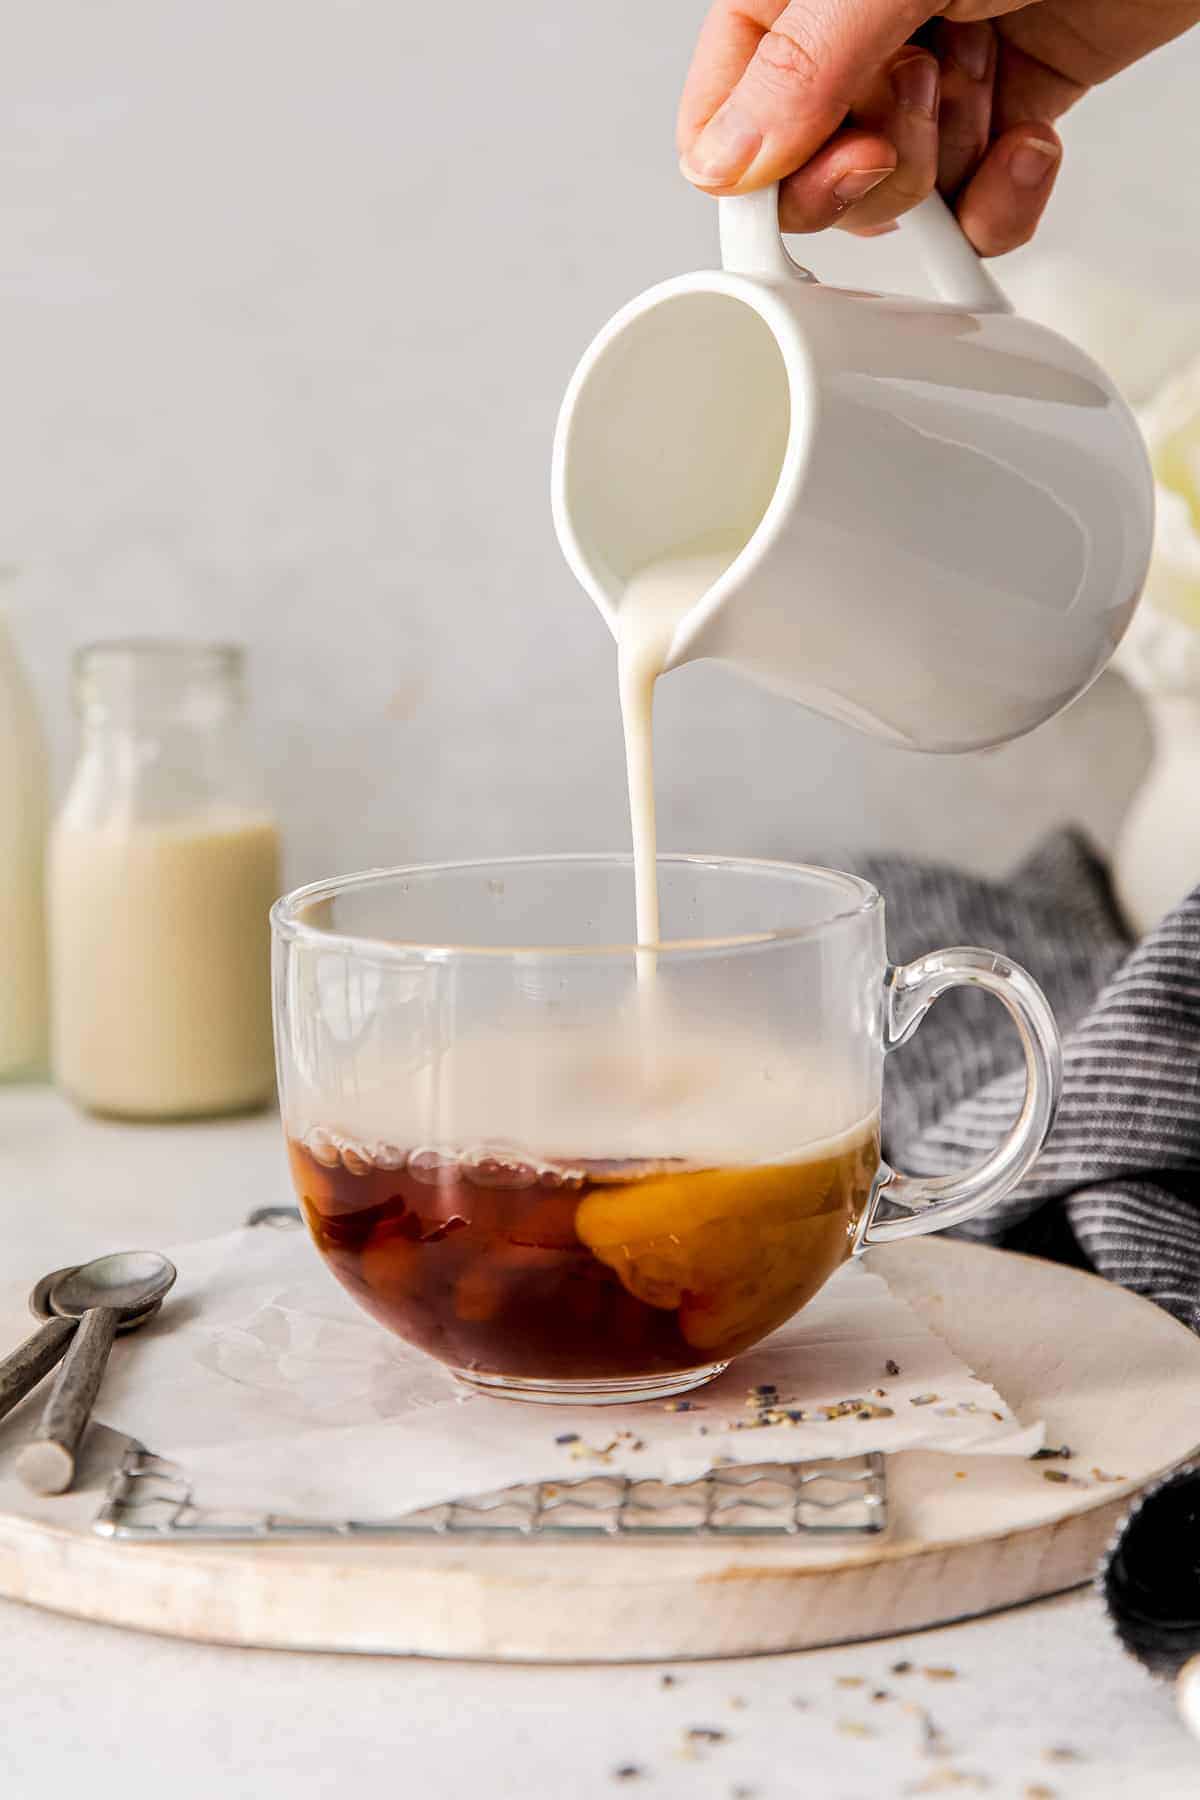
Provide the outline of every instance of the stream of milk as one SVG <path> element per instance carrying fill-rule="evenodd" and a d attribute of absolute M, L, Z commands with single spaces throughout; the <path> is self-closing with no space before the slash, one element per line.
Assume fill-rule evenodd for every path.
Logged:
<path fill-rule="evenodd" d="M 728 568 L 745 542 L 740 536 L 726 535 L 699 541 L 649 563 L 631 578 L 623 593 L 617 615 L 618 672 L 632 832 L 635 886 L 639 981 L 653 979 L 656 958 L 644 947 L 659 944 L 661 932 L 656 860 L 657 844 L 653 757 L 653 706 L 655 683 L 664 670 L 677 627 L 688 612 Z"/>

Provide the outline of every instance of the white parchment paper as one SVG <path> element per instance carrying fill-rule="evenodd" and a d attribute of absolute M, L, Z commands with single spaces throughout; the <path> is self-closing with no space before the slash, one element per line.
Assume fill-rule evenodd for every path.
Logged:
<path fill-rule="evenodd" d="M 284 1513 L 312 1519 L 382 1521 L 408 1510 L 534 1480 L 620 1474 L 671 1481 L 689 1480 L 721 1464 L 805 1461 L 915 1448 L 1028 1456 L 1043 1442 L 1040 1422 L 1017 1422 L 999 1393 L 969 1370 L 880 1277 L 857 1263 L 844 1267 L 800 1315 L 676 1410 L 663 1401 L 616 1407 L 533 1406 L 485 1397 L 464 1389 L 435 1362 L 393 1337 L 358 1309 L 321 1265 L 304 1231 L 261 1226 L 170 1249 L 180 1278 L 159 1319 L 116 1344 L 95 1416 L 184 1468 L 204 1506 Z M 6 1342 L 16 1342 L 29 1328 L 26 1286 L 0 1288 L 0 1322 Z"/>

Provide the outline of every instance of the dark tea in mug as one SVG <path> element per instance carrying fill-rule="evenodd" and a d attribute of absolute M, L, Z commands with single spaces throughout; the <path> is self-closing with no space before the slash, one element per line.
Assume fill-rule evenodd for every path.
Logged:
<path fill-rule="evenodd" d="M 784 1161 L 744 1166 L 697 1166 L 681 1159 L 537 1162 L 495 1145 L 472 1151 L 366 1145 L 317 1127 L 289 1145 L 293 1177 L 311 1235 L 339 1281 L 367 1311 L 401 1337 L 465 1374 L 564 1383 L 656 1377 L 723 1362 L 786 1321 L 811 1298 L 852 1251 L 879 1167 L 878 1127 L 874 1121 Z"/>

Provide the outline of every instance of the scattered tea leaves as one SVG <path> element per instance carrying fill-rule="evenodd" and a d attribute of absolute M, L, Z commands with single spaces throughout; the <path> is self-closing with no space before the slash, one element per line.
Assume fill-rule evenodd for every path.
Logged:
<path fill-rule="evenodd" d="M 575 1441 L 570 1444 L 568 1453 L 573 1460 L 591 1459 L 609 1465 L 612 1461 L 614 1452 L 620 1447 L 620 1439 L 615 1437 L 605 1445 L 589 1445 L 577 1437 Z"/>
<path fill-rule="evenodd" d="M 924 1406 L 933 1404 L 940 1400 L 941 1396 L 935 1393 L 929 1393 L 911 1397 L 910 1404 L 914 1406 Z"/>
<path fill-rule="evenodd" d="M 1056 1447 L 1044 1446 L 1032 1453 L 1030 1459 L 1032 1461 L 1057 1460 L 1069 1460 L 1073 1455 L 1071 1448 L 1066 1445 Z"/>
<path fill-rule="evenodd" d="M 844 1719 L 836 1721 L 836 1729 L 841 1735 L 860 1739 L 870 1738 L 877 1735 L 872 1727 L 858 1720 Z"/>
<path fill-rule="evenodd" d="M 865 1685 L 863 1677 L 855 1675 L 841 1675 L 836 1678 L 836 1685 L 840 1688 L 848 1689 L 859 1688 Z"/>
<path fill-rule="evenodd" d="M 672 1672 L 662 1672 L 659 1676 L 659 1686 L 664 1689 L 674 1688 L 677 1684 L 677 1678 Z"/>
<path fill-rule="evenodd" d="M 1073 1747 L 1065 1745 L 1056 1745 L 1048 1748 L 1042 1752 L 1043 1760 L 1053 1763 L 1071 1763 L 1085 1760 L 1080 1752 Z"/>
<path fill-rule="evenodd" d="M 555 1444 L 560 1445 L 570 1445 L 580 1442 L 580 1437 L 578 1433 L 570 1432 L 566 1432 L 556 1436 L 554 1440 Z"/>
<path fill-rule="evenodd" d="M 613 1779 L 622 1782 L 634 1781 L 641 1778 L 644 1773 L 643 1769 L 637 1765 L 631 1763 L 620 1765 L 613 1770 Z"/>
<path fill-rule="evenodd" d="M 715 1745 L 725 1742 L 729 1735 L 724 1729 L 708 1726 L 694 1726 L 686 1729 L 684 1733 L 685 1743 L 692 1746 L 709 1745 Z"/>
<path fill-rule="evenodd" d="M 957 1679 L 958 1671 L 952 1667 L 946 1666 L 926 1666 L 921 1670 L 927 1679 L 937 1682 L 943 1682 Z"/>
<path fill-rule="evenodd" d="M 912 1672 L 913 1664 L 909 1661 L 899 1661 L 891 1665 L 891 1672 L 895 1675 L 904 1675 Z"/>
<path fill-rule="evenodd" d="M 1126 1475 L 1109 1473 L 1097 1467 L 1093 1466 L 1090 1471 L 1091 1476 L 1099 1483 L 1118 1483 L 1127 1479 Z"/>
<path fill-rule="evenodd" d="M 885 1364 L 885 1373 L 890 1377 L 898 1377 L 901 1373 L 900 1367 L 894 1360 L 889 1358 Z"/>
<path fill-rule="evenodd" d="M 1056 1791 L 1043 1783 L 1032 1783 L 1026 1785 L 1023 1791 L 1023 1800 L 1056 1800 Z"/>
<path fill-rule="evenodd" d="M 852 1416 L 860 1420 L 893 1417 L 893 1408 L 880 1406 L 862 1397 L 853 1397 L 818 1409 L 818 1416 L 826 1421 Z"/>

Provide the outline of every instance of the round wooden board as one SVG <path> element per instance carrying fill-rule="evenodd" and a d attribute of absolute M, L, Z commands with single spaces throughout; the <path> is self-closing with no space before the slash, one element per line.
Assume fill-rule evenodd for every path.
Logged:
<path fill-rule="evenodd" d="M 952 1241 L 931 1239 L 871 1253 L 872 1263 L 979 1374 L 992 1380 L 1023 1419 L 1044 1418 L 1050 1444 L 1069 1443 L 1084 1486 L 1046 1482 L 1045 1464 L 1010 1458 L 907 1453 L 888 1459 L 891 1530 L 879 1539 L 487 1544 L 118 1544 L 90 1532 L 104 1470 L 97 1466 L 87 1490 L 57 1500 L 16 1502 L 10 1478 L 0 1483 L 0 1594 L 79 1616 L 204 1641 L 291 1649 L 525 1660 L 653 1660 L 784 1651 L 886 1635 L 977 1615 L 1087 1582 L 1132 1493 L 1194 1452 L 1200 1408 L 1200 1341 L 1158 1308 L 1094 1278 L 1032 1259 Z M 1097 1484 L 1093 1466 L 1123 1479 Z"/>

